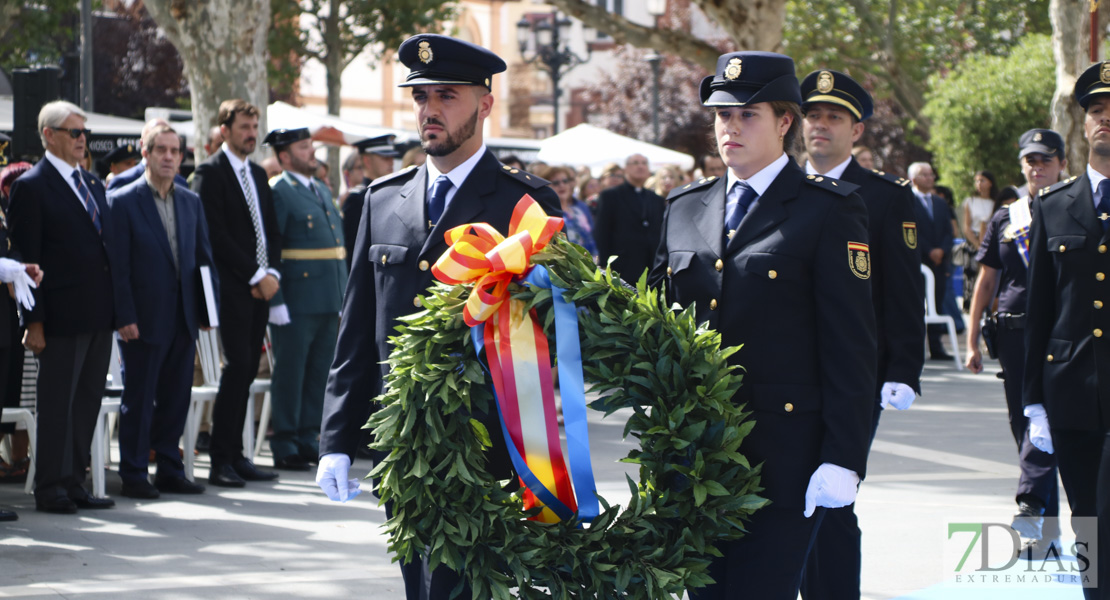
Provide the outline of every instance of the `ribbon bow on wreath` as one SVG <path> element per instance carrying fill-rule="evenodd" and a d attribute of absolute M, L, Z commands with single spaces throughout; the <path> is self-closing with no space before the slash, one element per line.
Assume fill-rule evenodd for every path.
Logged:
<path fill-rule="evenodd" d="M 545 267 L 531 264 L 531 255 L 540 251 L 563 226 L 563 219 L 547 216 L 539 204 L 526 194 L 514 208 L 508 238 L 486 223 L 465 224 L 454 228 L 444 234 L 449 247 L 432 268 L 435 278 L 447 284 L 472 284 L 463 313 L 479 358 L 485 353 L 487 367 L 492 379 L 502 428 L 512 462 L 526 489 L 524 497 L 525 510 L 540 506 L 544 509 L 535 517 L 544 522 L 564 521 L 575 517 L 587 523 L 599 514 L 590 456 L 577 313 L 573 302 L 564 301 L 564 290 L 551 284 Z M 559 374 L 570 464 L 570 475 L 561 449 L 548 342 L 533 310 L 527 310 L 524 302 L 510 298 L 509 284 L 515 281 L 552 290 Z"/>

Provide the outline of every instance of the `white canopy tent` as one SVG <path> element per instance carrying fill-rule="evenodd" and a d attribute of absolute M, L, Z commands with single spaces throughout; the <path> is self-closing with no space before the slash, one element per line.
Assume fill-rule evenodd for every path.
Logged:
<path fill-rule="evenodd" d="M 674 164 L 687 171 L 694 167 L 695 161 L 692 156 L 631 138 L 591 125 L 583 123 L 542 141 L 537 159 L 549 164 L 562 164 L 576 166 L 588 166 L 596 176 L 609 163 L 617 163 L 623 166 L 629 155 L 638 154 L 646 156 L 653 170 L 663 165 Z"/>

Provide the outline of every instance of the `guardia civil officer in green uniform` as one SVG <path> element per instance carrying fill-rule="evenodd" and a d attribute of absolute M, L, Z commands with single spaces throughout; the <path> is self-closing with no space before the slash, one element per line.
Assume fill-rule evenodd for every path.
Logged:
<path fill-rule="evenodd" d="M 900 410 L 908 408 L 915 398 L 924 361 L 925 334 L 922 279 L 919 272 L 920 258 L 917 246 L 913 199 L 908 180 L 861 166 L 852 155 L 852 145 L 864 134 L 864 121 L 872 115 L 873 103 L 868 93 L 848 75 L 832 70 L 817 70 L 808 75 L 801 84 L 804 139 L 808 160 L 804 168 L 808 174 L 833 178 L 857 185 L 868 212 L 871 265 L 872 302 L 875 312 L 878 346 L 878 373 L 873 387 L 870 436 L 873 440 L 883 410 L 890 405 Z M 804 600 L 860 598 L 861 534 L 853 505 L 827 511 L 807 562 L 802 591 Z"/>
<path fill-rule="evenodd" d="M 730 360 L 746 369 L 735 401 L 751 410 L 756 424 L 740 448 L 751 464 L 763 463 L 761 484 L 771 504 L 754 513 L 745 538 L 717 546 L 723 556 L 713 560 L 709 573 L 718 583 L 690 593 L 695 599 L 749 597 L 764 600 L 795 600 L 813 535 L 825 511 L 852 503 L 864 472 L 871 429 L 877 359 L 866 207 L 852 184 L 805 173 L 785 152 L 793 148 L 801 125 L 801 96 L 792 58 L 775 53 L 740 52 L 721 55 L 714 74 L 701 82 L 701 102 L 713 110 L 715 138 L 728 171 L 724 178 L 708 178 L 673 190 L 650 282 L 666 285 L 668 300 L 696 310 L 697 318 L 720 332 L 725 346 L 744 345 Z"/>
<path fill-rule="evenodd" d="M 1023 390 L 1024 415 L 1029 418 L 1029 436 L 1031 443 L 1047 453 L 1056 453 L 1059 473 L 1074 517 L 1097 517 L 1097 537 L 1100 541 L 1097 565 L 1099 589 L 1083 588 L 1085 598 L 1110 598 L 1110 436 L 1110 305 L 1110 279 L 1110 140 L 1110 61 L 1093 64 L 1078 78 L 1074 90 L 1076 101 L 1085 109 L 1084 134 L 1090 146 L 1087 166 L 1083 174 L 1045 189 L 1032 204 L 1027 288 L 1025 384 Z M 1095 536 L 1087 521 L 1072 521 L 1078 542 L 1090 544 Z"/>
<path fill-rule="evenodd" d="M 346 252 L 343 241 L 342 220 L 324 183 L 312 177 L 317 167 L 309 131 L 302 128 L 273 130 L 265 140 L 274 150 L 284 172 L 271 180 L 278 229 L 283 240 L 280 270 L 284 284 L 271 301 L 271 318 L 275 363 L 272 377 L 271 422 L 273 433 L 270 443 L 276 469 L 308 471 L 319 455 L 317 439 L 327 377 L 336 342 L 342 297 L 347 281 Z"/>

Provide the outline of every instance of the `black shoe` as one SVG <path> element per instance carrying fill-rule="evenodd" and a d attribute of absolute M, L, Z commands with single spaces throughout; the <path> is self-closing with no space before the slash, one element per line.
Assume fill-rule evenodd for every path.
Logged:
<path fill-rule="evenodd" d="M 224 464 L 222 465 L 213 465 L 210 472 L 208 483 L 215 486 L 222 487 L 240 488 L 245 486 L 245 480 L 238 475 L 231 465 Z"/>
<path fill-rule="evenodd" d="M 72 514 L 77 512 L 77 505 L 67 497 L 61 496 L 47 499 L 36 499 L 36 510 L 42 512 L 46 512 L 58 514 Z"/>
<path fill-rule="evenodd" d="M 145 479 L 132 482 L 125 481 L 122 486 L 121 495 L 126 497 L 138 499 L 157 499 L 160 495 L 158 489 L 147 480 Z"/>
<path fill-rule="evenodd" d="M 202 494 L 205 490 L 205 486 L 194 482 L 182 477 L 164 477 L 156 476 L 154 482 L 155 487 L 160 491 L 165 493 L 186 494 Z"/>
<path fill-rule="evenodd" d="M 1014 517 L 1011 526 L 1021 537 L 1028 539 L 1037 540 L 1042 539 L 1043 535 L 1042 531 L 1044 520 L 1043 516 L 1044 510 L 1043 505 L 1038 506 L 1039 501 L 1035 500 L 1027 501 L 1023 500 L 1018 502 L 1018 512 Z"/>
<path fill-rule="evenodd" d="M 198 452 L 206 452 L 210 449 L 211 437 L 209 432 L 200 432 L 197 437 L 195 448 Z"/>
<path fill-rule="evenodd" d="M 82 488 L 76 490 L 71 492 L 70 498 L 72 502 L 77 508 L 86 509 L 105 509 L 114 507 L 115 503 L 113 499 L 97 497 L 92 495 Z"/>
<path fill-rule="evenodd" d="M 279 476 L 278 472 L 260 470 L 248 459 L 244 457 L 239 457 L 233 461 L 232 465 L 235 473 L 242 479 L 246 481 L 268 481 L 277 480 Z"/>
<path fill-rule="evenodd" d="M 310 463 L 300 456 L 295 454 L 280 458 L 274 460 L 274 466 L 276 469 L 293 471 L 309 471 L 311 468 Z"/>
<path fill-rule="evenodd" d="M 0 510 L 0 522 L 9 521 L 14 521 L 18 519 L 18 515 L 13 511 L 4 510 Z"/>

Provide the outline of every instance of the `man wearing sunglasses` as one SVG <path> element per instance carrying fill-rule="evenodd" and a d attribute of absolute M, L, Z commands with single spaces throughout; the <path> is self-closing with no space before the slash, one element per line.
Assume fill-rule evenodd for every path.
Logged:
<path fill-rule="evenodd" d="M 79 509 L 112 508 L 113 500 L 92 496 L 83 485 L 111 352 L 112 333 L 115 328 L 114 292 L 112 280 L 113 230 L 103 184 L 96 177 L 78 166 L 84 155 L 89 131 L 85 128 L 86 114 L 77 106 L 60 100 L 43 105 L 38 118 L 38 130 L 46 151 L 44 158 L 13 185 L 9 212 L 11 237 L 26 263 L 37 263 L 48 276 L 34 293 L 34 307 L 21 313 L 27 330 L 22 343 L 40 359 L 37 386 L 39 448 L 36 459 L 35 494 L 37 510 L 55 513 L 74 513 Z"/>

